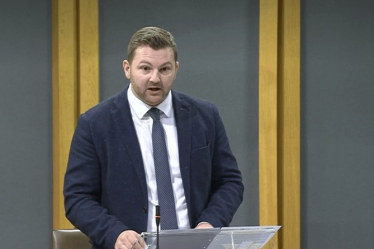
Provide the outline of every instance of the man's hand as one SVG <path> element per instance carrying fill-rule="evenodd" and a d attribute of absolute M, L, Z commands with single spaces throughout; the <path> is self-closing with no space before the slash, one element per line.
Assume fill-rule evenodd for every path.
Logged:
<path fill-rule="evenodd" d="M 195 229 L 203 229 L 214 228 L 210 223 L 206 222 L 200 222 L 196 227 Z"/>
<path fill-rule="evenodd" d="M 137 249 L 141 249 L 145 248 L 145 243 L 143 239 L 144 238 L 141 238 L 139 234 L 132 230 L 127 230 L 123 232 L 118 236 L 118 237 L 115 244 L 115 249 L 129 249 L 133 248 Z"/>

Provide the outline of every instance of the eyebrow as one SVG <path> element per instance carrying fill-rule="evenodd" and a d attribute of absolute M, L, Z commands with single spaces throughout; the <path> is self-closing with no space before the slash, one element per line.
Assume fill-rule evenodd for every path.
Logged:
<path fill-rule="evenodd" d="M 160 65 L 160 67 L 162 67 L 168 65 L 174 65 L 172 63 L 168 61 L 169 62 L 166 62 Z M 138 65 L 142 64 L 143 63 L 150 65 L 153 65 L 147 61 L 140 61 Z"/>

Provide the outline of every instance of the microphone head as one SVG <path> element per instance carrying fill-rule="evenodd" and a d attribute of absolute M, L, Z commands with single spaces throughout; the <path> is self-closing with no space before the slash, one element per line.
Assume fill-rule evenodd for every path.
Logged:
<path fill-rule="evenodd" d="M 160 214 L 160 206 L 158 205 L 154 206 L 156 207 L 156 212 L 155 217 L 157 229 L 158 229 L 160 222 L 161 215 Z"/>
<path fill-rule="evenodd" d="M 160 206 L 158 205 L 156 205 L 156 216 L 160 216 Z"/>

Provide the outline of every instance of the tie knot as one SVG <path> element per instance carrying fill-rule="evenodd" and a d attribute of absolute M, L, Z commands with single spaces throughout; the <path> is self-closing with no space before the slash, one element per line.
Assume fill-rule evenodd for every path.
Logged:
<path fill-rule="evenodd" d="M 160 120 L 160 113 L 159 109 L 155 108 L 151 108 L 148 112 L 148 113 L 151 117 L 153 120 Z"/>

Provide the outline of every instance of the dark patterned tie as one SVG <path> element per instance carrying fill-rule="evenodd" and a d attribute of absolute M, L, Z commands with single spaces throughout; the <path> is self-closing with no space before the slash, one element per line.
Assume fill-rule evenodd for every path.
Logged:
<path fill-rule="evenodd" d="M 161 215 L 161 226 L 162 230 L 169 229 L 178 229 L 173 191 L 171 180 L 166 143 L 163 126 L 160 121 L 160 113 L 159 109 L 155 108 L 151 108 L 148 112 L 152 119 L 153 119 L 152 136 L 153 152 L 155 168 L 157 187 L 158 196 Z"/>

